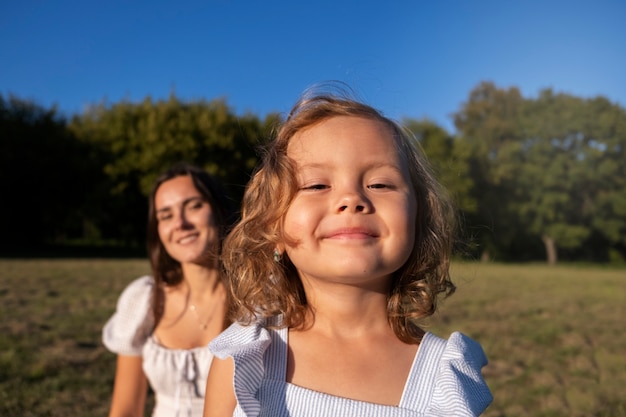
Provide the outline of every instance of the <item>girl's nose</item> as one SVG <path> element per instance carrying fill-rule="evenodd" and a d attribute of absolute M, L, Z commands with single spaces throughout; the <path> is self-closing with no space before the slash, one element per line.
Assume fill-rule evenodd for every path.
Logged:
<path fill-rule="evenodd" d="M 372 205 L 369 199 L 361 192 L 351 191 L 352 192 L 347 192 L 343 195 L 341 197 L 338 204 L 338 212 L 363 213 L 368 213 L 372 211 Z"/>

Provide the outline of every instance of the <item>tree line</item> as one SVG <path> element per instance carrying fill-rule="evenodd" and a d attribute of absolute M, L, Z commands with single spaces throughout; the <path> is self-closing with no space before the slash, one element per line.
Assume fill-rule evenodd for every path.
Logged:
<path fill-rule="evenodd" d="M 453 116 L 456 132 L 452 134 L 430 120 L 405 118 L 402 122 L 414 135 L 459 209 L 459 256 L 506 261 L 547 260 L 622 262 L 626 259 L 626 110 L 603 97 L 581 98 L 544 89 L 535 97 L 523 97 L 518 88 L 500 88 L 488 81 L 475 86 Z M 0 215 L 4 220 L 4 238 L 0 244 L 0 255 L 66 246 L 77 250 L 82 247 L 117 248 L 124 251 L 143 251 L 148 195 L 153 180 L 171 164 L 183 160 L 202 166 L 220 179 L 237 205 L 258 159 L 258 146 L 270 137 L 282 119 L 276 112 L 262 118 L 253 114 L 237 115 L 223 99 L 183 101 L 172 95 L 167 99 L 94 105 L 67 120 L 55 107 L 45 108 L 32 101 L 0 95 L 0 180 L 1 194 Z"/>

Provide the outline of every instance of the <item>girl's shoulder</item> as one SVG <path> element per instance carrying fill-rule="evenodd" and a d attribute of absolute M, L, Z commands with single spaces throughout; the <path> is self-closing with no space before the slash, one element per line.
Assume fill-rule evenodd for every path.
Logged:
<path fill-rule="evenodd" d="M 431 333 L 426 334 L 419 349 L 417 357 L 420 382 L 415 386 L 430 388 L 430 401 L 429 410 L 436 415 L 480 415 L 492 401 L 492 395 L 482 375 L 482 368 L 487 365 L 487 358 L 480 344 L 471 338 L 459 332 L 454 332 L 446 339 L 439 338 Z"/>
<path fill-rule="evenodd" d="M 487 361 L 486 357 L 481 345 L 469 336 L 457 331 L 450 334 L 448 340 L 437 336 L 432 333 L 427 332 L 424 337 L 420 349 L 429 353 L 439 352 L 441 355 L 441 361 L 447 361 L 453 360 L 462 361 L 467 361 L 480 364 L 482 366 L 486 365 Z"/>
<path fill-rule="evenodd" d="M 487 360 L 482 348 L 476 341 L 461 333 L 455 332 L 447 339 L 440 338 L 431 333 L 426 333 L 420 345 L 403 395 L 402 406 L 408 410 L 417 410 L 426 415 L 462 415 L 467 416 L 480 415 L 492 401 L 491 393 L 482 376 L 481 369 L 486 365 Z M 260 319 L 249 325 L 233 324 L 209 344 L 209 348 L 216 357 L 223 359 L 229 357 L 233 358 L 235 365 L 234 383 L 237 388 L 239 404 L 257 404 L 256 391 L 261 385 L 263 378 L 272 377 L 270 374 L 284 375 L 287 330 L 283 328 L 273 330 L 279 319 Z"/>
<path fill-rule="evenodd" d="M 154 322 L 152 311 L 152 294 L 155 283 L 151 276 L 143 276 L 131 282 L 123 291 L 118 299 L 116 309 L 114 313 L 104 326 L 102 335 L 103 343 L 110 351 L 120 354 L 132 356 L 139 356 L 146 340 L 153 330 Z"/>
<path fill-rule="evenodd" d="M 244 325 L 239 323 L 233 323 L 224 331 L 209 343 L 209 348 L 214 355 L 221 359 L 228 357 L 232 357 L 236 360 L 244 356 L 251 357 L 261 357 L 271 342 L 271 331 L 267 326 L 273 319 L 259 319 L 248 325 Z"/>

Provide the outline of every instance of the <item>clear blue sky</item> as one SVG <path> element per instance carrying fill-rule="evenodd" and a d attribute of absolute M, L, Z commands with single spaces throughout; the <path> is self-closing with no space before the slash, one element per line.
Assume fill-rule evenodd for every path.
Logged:
<path fill-rule="evenodd" d="M 485 79 L 503 87 L 518 86 L 526 97 L 534 97 L 543 87 L 584 97 L 602 95 L 626 107 L 626 0 L 553 1 L 549 0 L 507 1 L 459 0 L 423 1 L 340 0 L 328 1 L 266 0 L 146 1 L 0 0 L 0 93 L 7 97 L 9 93 L 47 107 L 56 104 L 65 115 L 83 111 L 86 105 L 100 102 L 139 101 L 149 95 L 155 99 L 166 98 L 172 91 L 183 100 L 224 98 L 236 114 L 251 112 L 263 117 L 270 111 L 287 112 L 303 89 L 323 80 L 343 80 L 353 87 L 365 101 L 396 119 L 427 117 L 453 132 L 450 114 L 459 110 L 472 88 Z"/>

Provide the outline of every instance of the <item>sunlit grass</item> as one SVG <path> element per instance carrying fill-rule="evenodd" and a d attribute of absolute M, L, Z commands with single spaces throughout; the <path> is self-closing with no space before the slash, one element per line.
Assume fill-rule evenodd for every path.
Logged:
<path fill-rule="evenodd" d="M 431 322 L 430 330 L 445 335 L 457 329 L 477 339 L 483 346 L 490 361 L 485 370 L 486 378 L 495 398 L 486 416 L 626 416 L 626 337 L 622 330 L 626 321 L 626 270 L 571 266 L 468 264 L 458 263 L 453 266 L 453 276 L 458 286 L 457 293 L 443 303 L 439 312 Z"/>
<path fill-rule="evenodd" d="M 0 381 L 0 416 L 107 416 L 115 367 L 115 356 L 106 351 L 100 341 L 101 327 L 113 310 L 120 291 L 133 278 L 149 272 L 147 261 L 123 260 L 0 260 Z"/>
<path fill-rule="evenodd" d="M 490 361 L 484 372 L 495 399 L 485 416 L 597 416 L 626 416 L 626 337 L 623 330 L 626 319 L 626 270 L 587 266 L 502 265 L 470 263 L 453 265 L 453 276 L 458 288 L 457 293 L 443 302 L 428 329 L 444 337 L 453 331 L 459 330 L 478 340 L 484 348 Z M 120 291 L 133 279 L 149 271 L 146 260 L 0 260 L 0 416 L 107 416 L 116 358 L 103 347 L 100 340 L 101 328 L 114 309 Z"/>

